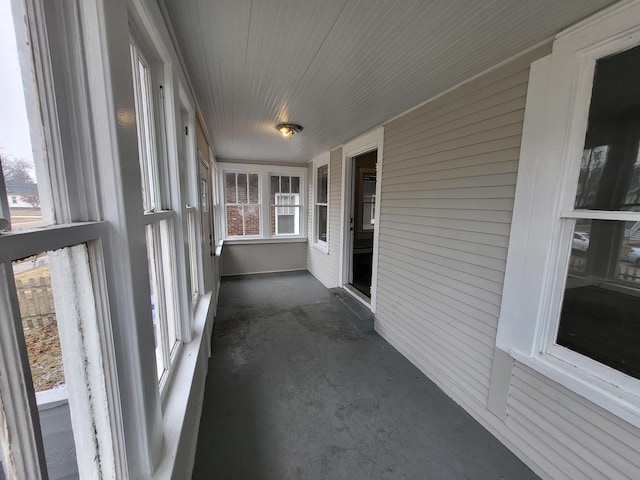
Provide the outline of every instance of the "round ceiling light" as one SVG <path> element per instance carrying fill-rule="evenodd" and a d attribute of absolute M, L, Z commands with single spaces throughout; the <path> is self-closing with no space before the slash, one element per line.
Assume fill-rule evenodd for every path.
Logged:
<path fill-rule="evenodd" d="M 289 138 L 295 134 L 303 130 L 302 126 L 295 124 L 287 123 L 277 124 L 276 128 L 284 137 Z"/>

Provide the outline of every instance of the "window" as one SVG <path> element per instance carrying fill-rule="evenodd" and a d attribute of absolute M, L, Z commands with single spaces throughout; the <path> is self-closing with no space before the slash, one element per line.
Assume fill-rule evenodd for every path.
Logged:
<path fill-rule="evenodd" d="M 640 7 L 637 3 L 612 9 L 583 24 L 560 35 L 554 45 L 553 54 L 534 63 L 531 70 L 518 179 L 497 344 L 515 358 L 635 425 L 640 427 L 640 325 L 637 320 L 640 309 L 640 245 L 636 233 L 640 215 L 640 132 L 637 127 L 640 122 L 640 24 Z"/>
<path fill-rule="evenodd" d="M 260 209 L 261 209 L 259 189 L 259 174 L 255 173 L 245 173 L 225 172 L 224 176 L 225 180 L 225 206 L 227 233 L 227 237 L 241 237 L 260 236 L 261 232 L 260 219 Z"/>
<path fill-rule="evenodd" d="M 117 446 L 123 441 L 115 370 L 115 350 L 109 321 L 106 268 L 110 240 L 106 222 L 100 222 L 93 192 L 98 190 L 99 178 L 85 174 L 98 166 L 95 156 L 81 156 L 94 133 L 89 124 L 81 78 L 86 79 L 81 45 L 69 38 L 77 32 L 77 5 L 60 4 L 54 12 L 70 21 L 63 27 L 51 19 L 52 12 L 37 0 L 22 2 L 0 2 L 0 60 L 5 70 L 3 81 L 3 108 L 0 112 L 0 217 L 3 231 L 0 235 L 0 418 L 0 476 L 11 478 L 46 478 L 55 474 L 52 465 L 62 466 L 69 475 L 82 478 L 125 477 L 124 460 Z M 67 408 L 66 419 L 57 414 Z M 45 434 L 56 429 L 54 437 Z"/>
<path fill-rule="evenodd" d="M 282 167 L 260 165 L 220 164 L 222 171 L 222 182 L 225 207 L 226 240 L 254 240 L 294 238 L 298 237 L 303 238 L 304 212 L 303 208 L 304 186 L 306 169 L 298 167 Z"/>
<path fill-rule="evenodd" d="M 145 233 L 150 287 L 151 321 L 153 321 L 157 374 L 162 389 L 166 384 L 173 360 L 177 353 L 180 337 L 180 314 L 178 292 L 175 231 L 177 216 L 176 212 L 170 209 L 170 197 L 168 177 L 168 159 L 160 156 L 158 152 L 159 138 L 164 138 L 165 132 L 156 128 L 163 112 L 164 87 L 158 87 L 155 96 L 152 79 L 151 64 L 132 38 L 130 43 L 136 111 L 139 158 L 144 214 L 146 226 Z"/>
<path fill-rule="evenodd" d="M 270 192 L 271 204 L 271 216 L 272 222 L 271 231 L 272 235 L 280 236 L 283 235 L 300 235 L 300 177 L 296 176 L 282 176 L 272 175 L 270 178 L 271 194 Z"/>
<path fill-rule="evenodd" d="M 319 166 L 315 169 L 316 175 L 315 202 L 314 213 L 315 217 L 314 222 L 314 242 L 326 248 L 328 240 L 328 180 L 328 164 Z"/>

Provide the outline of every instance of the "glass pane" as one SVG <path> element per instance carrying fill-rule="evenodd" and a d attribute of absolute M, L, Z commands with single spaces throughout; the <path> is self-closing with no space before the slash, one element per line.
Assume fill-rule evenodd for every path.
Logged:
<path fill-rule="evenodd" d="M 278 176 L 271 176 L 270 179 L 270 200 L 271 204 L 273 204 L 277 203 L 277 202 L 276 198 L 278 193 L 280 193 L 280 177 Z"/>
<path fill-rule="evenodd" d="M 281 179 L 280 192 L 283 193 L 290 193 L 290 177 L 286 176 L 281 176 L 280 179 Z"/>
<path fill-rule="evenodd" d="M 260 235 L 260 220 L 259 216 L 260 212 L 260 208 L 258 206 L 248 205 L 244 207 L 244 217 L 245 235 Z"/>
<path fill-rule="evenodd" d="M 329 166 L 325 165 L 318 168 L 317 182 L 316 203 L 327 203 L 328 179 L 328 167 Z"/>
<path fill-rule="evenodd" d="M 299 217 L 300 207 L 291 206 L 289 207 L 272 207 L 272 220 L 275 215 L 275 220 L 272 225 L 272 234 L 281 235 L 299 235 Z M 290 195 L 286 195 L 287 199 L 291 197 Z"/>
<path fill-rule="evenodd" d="M 225 173 L 225 202 L 233 204 L 237 203 L 236 175 L 235 173 Z"/>
<path fill-rule="evenodd" d="M 153 98 L 150 67 L 136 46 L 131 44 L 131 51 L 134 73 L 134 96 L 136 112 L 136 121 L 141 179 L 141 183 L 143 198 L 143 210 L 150 210 L 161 207 L 159 189 L 159 176 L 156 152 L 156 142 L 153 107 Z"/>
<path fill-rule="evenodd" d="M 291 193 L 295 193 L 299 194 L 300 192 L 300 177 L 291 177 Z"/>
<path fill-rule="evenodd" d="M 158 287 L 159 278 L 157 264 L 156 260 L 158 256 L 160 244 L 158 235 L 155 229 L 155 225 L 151 224 L 146 227 L 147 258 L 148 262 L 150 285 L 150 293 L 151 309 L 154 335 L 157 375 L 159 380 L 162 376 L 166 367 L 164 347 L 165 343 L 162 327 L 164 312 L 161 296 Z"/>
<path fill-rule="evenodd" d="M 237 204 L 246 204 L 248 199 L 247 182 L 247 174 L 241 173 L 243 174 L 237 174 L 238 195 Z"/>
<path fill-rule="evenodd" d="M 3 1 L 0 6 L 0 62 L 2 69 L 0 84 L 2 91 L 2 106 L 0 110 L 0 163 L 6 190 L 6 197 L 0 200 L 0 216 L 11 222 L 11 231 L 37 227 L 53 223 L 53 213 L 52 202 L 42 196 L 39 182 L 47 180 L 44 150 L 44 146 L 39 143 L 39 139 L 43 138 L 40 112 L 37 103 L 38 97 L 33 76 L 34 68 L 28 68 L 26 72 L 21 71 L 13 20 L 10 6 L 11 2 Z M 31 108 L 27 109 L 27 99 Z M 28 65 L 29 59 L 22 64 Z"/>
<path fill-rule="evenodd" d="M 375 221 L 375 203 L 363 203 L 362 228 L 364 230 L 373 230 Z"/>
<path fill-rule="evenodd" d="M 596 64 L 587 130 L 575 204 L 575 208 L 580 209 L 640 211 L 640 157 L 638 149 L 640 138 L 640 72 L 640 46 L 599 60 Z"/>
<path fill-rule="evenodd" d="M 638 222 L 591 220 L 577 220 L 573 232 L 571 254 L 557 339 L 557 343 L 636 378 L 640 378 L 640 325 L 638 314 L 640 310 L 640 239 L 638 235 Z"/>
<path fill-rule="evenodd" d="M 60 338 L 58 330 L 58 318 L 56 314 L 48 257 L 46 253 L 42 253 L 20 261 L 14 261 L 12 265 L 27 353 L 36 399 L 49 478 L 71 478 L 77 475 L 77 465 L 69 405 L 67 393 Z"/>
<path fill-rule="evenodd" d="M 206 213 L 209 209 L 208 186 L 208 181 L 204 178 L 200 178 L 200 190 L 201 206 L 201 210 Z"/>
<path fill-rule="evenodd" d="M 162 276 L 161 283 L 157 286 L 162 295 L 164 310 L 164 316 L 166 323 L 162 328 L 166 328 L 167 342 L 165 346 L 170 355 L 173 351 L 178 341 L 178 320 L 179 316 L 177 308 L 176 272 L 173 252 L 176 251 L 173 239 L 174 237 L 172 220 L 168 219 L 159 222 L 158 227 L 160 234 L 160 248 L 161 256 L 159 259 L 158 268 Z"/>
<path fill-rule="evenodd" d="M 189 267 L 190 288 L 192 301 L 195 305 L 199 295 L 198 288 L 197 252 L 196 251 L 196 235 L 195 214 L 195 210 L 189 210 L 187 214 L 188 247 L 189 261 L 188 267 Z"/>
<path fill-rule="evenodd" d="M 317 222 L 317 238 L 319 241 L 326 242 L 327 240 L 327 206 L 317 206 L 317 216 L 316 214 Z"/>
<path fill-rule="evenodd" d="M 242 207 L 232 206 L 226 206 L 226 214 L 227 236 L 241 236 L 244 234 L 243 225 Z"/>
<path fill-rule="evenodd" d="M 259 204 L 259 176 L 256 174 L 249 174 L 249 199 L 248 203 L 255 204 Z"/>

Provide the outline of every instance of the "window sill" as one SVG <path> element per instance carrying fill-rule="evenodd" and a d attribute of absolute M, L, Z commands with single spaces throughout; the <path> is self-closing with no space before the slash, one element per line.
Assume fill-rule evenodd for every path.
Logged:
<path fill-rule="evenodd" d="M 329 251 L 328 244 L 323 244 L 325 245 L 315 242 L 310 242 L 310 243 L 312 247 L 313 248 L 323 253 L 328 255 L 329 253 Z"/>
<path fill-rule="evenodd" d="M 198 379 L 198 374 L 202 374 L 201 368 L 197 368 L 199 361 L 207 363 L 206 326 L 208 315 L 212 302 L 212 293 L 209 292 L 201 297 L 194 314 L 194 333 L 192 341 L 183 345 L 182 350 L 175 366 L 175 370 L 167 386 L 167 393 L 163 407 L 163 425 L 164 439 L 161 460 L 152 477 L 156 479 L 173 478 L 175 471 L 180 441 L 190 442 L 190 437 L 184 432 L 185 428 L 197 430 L 198 425 L 185 425 L 185 421 L 189 420 L 192 416 L 187 414 L 192 393 L 200 391 L 204 386 L 199 386 L 194 382 L 204 381 L 204 376 Z"/>
<path fill-rule="evenodd" d="M 532 357 L 515 350 L 511 350 L 510 354 L 512 358 L 553 381 L 561 385 L 591 402 L 606 410 L 636 427 L 640 427 L 640 396 L 625 390 L 611 383 L 607 382 L 584 370 L 548 354 Z"/>
<path fill-rule="evenodd" d="M 225 245 L 239 245 L 262 244 L 292 243 L 307 243 L 307 237 L 283 237 L 281 238 L 267 238 L 245 239 L 225 239 L 224 242 Z"/>

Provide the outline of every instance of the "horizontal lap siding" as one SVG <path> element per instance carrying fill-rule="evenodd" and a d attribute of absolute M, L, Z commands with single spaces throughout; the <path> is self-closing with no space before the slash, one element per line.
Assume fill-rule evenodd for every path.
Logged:
<path fill-rule="evenodd" d="M 524 114 L 529 64 L 547 52 L 538 51 L 505 65 L 385 125 L 379 247 L 376 330 L 544 477 L 562 479 L 589 478 L 615 479 L 640 478 L 640 431 L 552 381 L 516 363 L 509 391 L 507 416 L 504 423 L 486 409 L 505 268 Z"/>
<path fill-rule="evenodd" d="M 442 384 L 454 385 L 472 401 L 485 406 L 487 401 L 505 268 L 527 88 L 529 58 L 493 72 L 397 119 L 385 126 L 378 271 L 377 329 L 393 336 L 396 342 L 406 342 L 409 351 L 414 353 L 414 362 Z"/>
<path fill-rule="evenodd" d="M 342 150 L 340 147 L 330 152 L 329 173 L 330 177 L 328 233 L 329 241 L 329 249 L 328 253 L 312 246 L 310 239 L 307 258 L 307 269 L 328 288 L 337 287 L 339 280 L 340 223 L 341 207 Z M 313 192 L 316 186 L 311 184 L 313 180 L 313 166 L 311 164 L 309 174 L 309 217 L 309 225 L 308 238 L 312 239 L 313 231 L 312 216 L 313 208 Z"/>
<path fill-rule="evenodd" d="M 562 388 L 553 382 L 524 366 L 517 364 L 513 372 L 507 416 L 507 424 L 516 435 L 527 440 L 531 447 L 531 454 L 537 455 L 545 468 L 556 472 L 555 478 L 570 479 L 580 478 L 599 479 L 640 479 L 640 438 L 638 429 L 628 424 L 577 395 Z"/>

